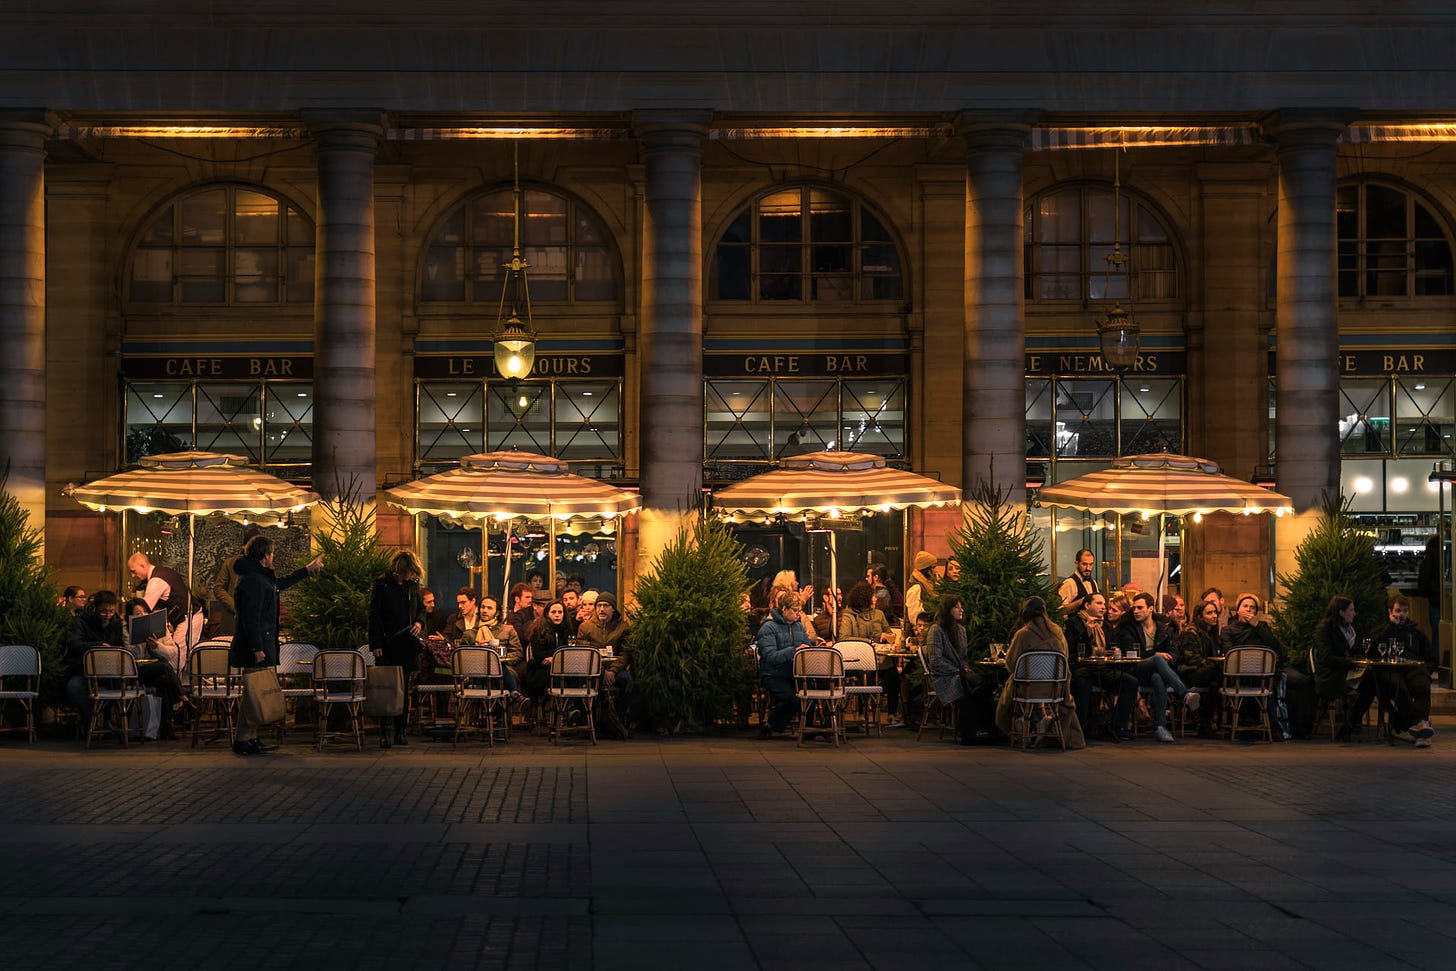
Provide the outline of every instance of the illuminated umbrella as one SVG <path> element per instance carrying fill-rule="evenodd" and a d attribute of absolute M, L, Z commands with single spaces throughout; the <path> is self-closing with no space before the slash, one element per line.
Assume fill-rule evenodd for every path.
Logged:
<path fill-rule="evenodd" d="M 946 507 L 960 504 L 960 489 L 926 476 L 887 467 L 884 457 L 864 453 L 821 451 L 781 459 L 779 468 L 752 477 L 714 492 L 713 505 L 725 516 L 735 522 L 760 521 L 782 515 L 800 515 L 812 512 L 834 517 L 844 513 L 883 512 L 911 507 Z M 831 566 L 830 587 L 837 587 L 837 552 L 834 533 L 830 530 Z"/>
<path fill-rule="evenodd" d="M 1210 460 L 1171 453 L 1158 453 L 1118 458 L 1110 468 L 1093 471 L 1039 491 L 1041 505 L 1103 513 L 1140 515 L 1145 519 L 1159 516 L 1159 593 L 1165 562 L 1162 518 L 1167 515 L 1192 516 L 1197 520 L 1210 512 L 1285 514 L 1292 511 L 1292 499 L 1277 492 L 1224 474 L 1220 466 Z"/>
<path fill-rule="evenodd" d="M 220 515 L 244 521 L 275 522 L 316 502 L 318 497 L 310 491 L 249 466 L 244 456 L 202 451 L 186 451 L 148 456 L 139 460 L 139 467 L 99 479 L 83 486 L 69 486 L 64 493 L 85 506 L 99 512 L 128 510 L 144 514 L 157 512 L 188 517 L 188 551 L 187 576 L 189 595 L 193 583 L 195 522 L 197 516 Z"/>
<path fill-rule="evenodd" d="M 582 518 L 609 520 L 641 509 L 640 497 L 635 493 L 598 480 L 572 474 L 566 461 L 527 452 L 503 451 L 465 456 L 458 467 L 384 490 L 386 500 L 412 514 L 425 513 L 488 529 L 489 520 L 501 522 L 516 518 L 546 520 L 550 527 L 552 585 L 555 571 L 555 535 L 558 524 Z M 505 572 L 509 572 L 510 546 L 507 542 Z"/>
<path fill-rule="evenodd" d="M 883 511 L 913 507 L 956 506 L 960 501 L 960 489 L 926 476 L 887 467 L 884 457 L 863 453 L 822 451 L 781 459 L 779 468 L 752 477 L 714 492 L 713 503 L 722 513 L 737 522 L 762 520 L 779 515 L 799 515 L 810 511 L 827 514 Z"/>

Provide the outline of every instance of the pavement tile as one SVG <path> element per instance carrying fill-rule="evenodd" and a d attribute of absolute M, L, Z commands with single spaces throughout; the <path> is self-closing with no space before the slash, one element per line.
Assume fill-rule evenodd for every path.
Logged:
<path fill-rule="evenodd" d="M 7 967 L 106 967 L 106 954 L 143 953 L 165 935 L 180 962 L 238 968 L 261 927 L 278 966 L 615 968 L 866 967 L 1117 967 L 1447 967 L 1456 936 L 1455 748 L 1417 758 L 1382 746 L 1096 745 L 1081 753 L 1012 753 L 934 744 L 892 734 L 843 747 L 761 745 L 746 737 L 642 739 L 592 748 L 523 737 L 493 751 L 422 745 L 384 753 L 286 751 L 265 761 L 174 745 L 82 752 L 72 742 L 0 747 L 0 903 L 0 949 Z M 1389 793 L 1400 792 L 1402 814 L 1392 822 Z"/>

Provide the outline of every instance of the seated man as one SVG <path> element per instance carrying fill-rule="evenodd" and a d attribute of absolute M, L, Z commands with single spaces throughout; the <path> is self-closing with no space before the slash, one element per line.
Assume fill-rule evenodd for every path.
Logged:
<path fill-rule="evenodd" d="M 93 713 L 93 708 L 85 675 L 85 655 L 89 650 L 108 647 L 124 647 L 124 637 L 115 592 L 102 590 L 94 594 L 86 606 L 72 618 L 65 641 L 65 659 L 67 667 L 66 698 L 80 715 L 80 729 L 83 736 L 88 733 Z"/>
<path fill-rule="evenodd" d="M 163 609 L 167 611 L 167 633 L 154 648 L 158 655 L 170 663 L 177 673 L 185 670 L 190 650 L 201 641 L 205 618 L 201 603 L 193 598 L 185 580 L 179 573 L 167 567 L 153 565 L 145 554 L 136 553 L 126 561 L 130 574 L 143 585 L 141 596 L 149 610 Z"/>
<path fill-rule="evenodd" d="M 579 626 L 576 635 L 576 645 L 593 647 L 603 652 L 603 690 L 616 695 L 615 707 L 618 719 L 625 726 L 633 679 L 630 670 L 630 623 L 618 614 L 616 598 L 611 593 L 603 592 L 596 597 L 593 616 Z"/>
<path fill-rule="evenodd" d="M 169 663 L 138 663 L 138 683 L 152 690 L 162 701 L 159 738 L 163 740 L 171 740 L 176 738 L 173 728 L 174 711 L 183 701 L 183 692 L 179 677 Z M 130 641 L 129 620 L 133 617 L 146 615 L 149 611 L 144 600 L 133 598 L 126 602 L 123 609 L 122 630 L 124 644 L 137 657 L 147 654 L 157 658 L 162 658 L 160 638 L 148 639 L 147 650 L 143 652 L 136 651 Z"/>
<path fill-rule="evenodd" d="M 795 690 L 793 671 L 794 657 L 799 648 L 812 646 L 812 639 L 802 622 L 802 598 L 796 591 L 784 590 L 775 596 L 775 604 L 759 631 L 756 640 L 759 658 L 759 680 L 774 703 L 766 722 L 760 726 L 760 735 L 765 738 L 785 730 L 791 719 L 797 715 L 800 707 Z"/>
<path fill-rule="evenodd" d="M 1380 689 L 1385 696 L 1400 702 L 1407 698 L 1409 708 L 1403 719 L 1409 726 L 1407 731 L 1415 740 L 1417 747 L 1430 747 L 1434 730 L 1429 720 L 1431 704 L 1431 684 L 1439 666 L 1438 652 L 1420 629 L 1410 621 L 1410 600 L 1403 595 L 1396 594 L 1387 599 L 1388 624 L 1372 636 L 1375 643 L 1394 642 L 1399 648 L 1404 659 L 1423 663 L 1395 669 L 1379 669 Z"/>
<path fill-rule="evenodd" d="M 1091 593 L 1082 601 L 1083 607 L 1068 616 L 1065 629 L 1071 669 L 1070 690 L 1085 734 L 1091 734 L 1091 701 L 1094 689 L 1099 689 L 1108 697 L 1116 697 L 1116 709 L 1130 714 L 1136 702 L 1138 681 L 1131 673 L 1092 663 L 1095 657 L 1106 654 L 1108 630 L 1105 621 L 1107 602 L 1103 593 Z"/>
<path fill-rule="evenodd" d="M 1179 649 L 1174 628 L 1167 620 L 1154 613 L 1154 596 L 1146 592 L 1138 592 L 1131 602 L 1132 622 L 1122 624 L 1117 631 L 1116 642 L 1124 655 L 1143 659 L 1131 672 L 1141 686 L 1149 688 L 1153 710 L 1156 737 L 1159 742 L 1173 742 L 1174 738 L 1167 726 L 1167 693 L 1170 688 L 1183 699 L 1188 713 L 1196 712 L 1201 702 L 1199 694 L 1188 689 L 1174 669 Z M 1116 728 L 1125 737 L 1131 734 L 1131 709 L 1119 703 Z"/>

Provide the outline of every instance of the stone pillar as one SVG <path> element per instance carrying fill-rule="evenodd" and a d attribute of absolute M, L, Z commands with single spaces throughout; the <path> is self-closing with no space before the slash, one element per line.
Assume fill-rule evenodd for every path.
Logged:
<path fill-rule="evenodd" d="M 375 409 L 376 295 L 373 170 L 382 130 L 377 114 L 331 113 L 308 119 L 317 144 L 318 202 L 316 237 L 313 482 L 315 490 L 328 498 L 356 489 L 358 502 L 373 504 L 376 490 L 376 428 Z"/>
<path fill-rule="evenodd" d="M 1276 571 L 1287 572 L 1293 568 L 1293 550 L 1308 531 L 1318 510 L 1322 493 L 1338 493 L 1340 466 L 1338 435 L 1338 353 L 1335 202 L 1336 178 L 1336 137 L 1345 129 L 1346 119 L 1327 111 L 1281 111 L 1263 127 L 1275 139 L 1278 174 L 1278 212 L 1276 266 L 1276 379 L 1275 456 L 1278 490 L 1290 496 L 1299 515 L 1276 526 Z"/>
<path fill-rule="evenodd" d="M 643 510 L 639 517 L 638 574 L 643 573 L 683 523 L 691 521 L 700 503 L 704 446 L 703 423 L 703 297 L 701 223 L 701 146 L 711 116 L 698 112 L 645 111 L 634 114 L 634 126 L 644 148 L 645 200 L 643 226 L 642 313 L 638 344 L 640 365 L 639 405 L 640 419 L 639 453 Z"/>
<path fill-rule="evenodd" d="M 1003 118 L 965 117 L 960 129 L 968 144 L 965 244 L 965 348 L 963 402 L 963 489 L 969 493 L 983 478 L 1008 491 L 1013 505 L 1025 502 L 1025 357 L 1022 176 L 1025 147 L 1031 119 L 1023 115 Z"/>
<path fill-rule="evenodd" d="M 0 444 L 0 475 L 8 469 L 7 487 L 29 514 L 29 526 L 44 533 L 46 498 L 46 387 L 44 142 L 51 129 L 41 112 L 5 112 L 0 112 Z"/>
<path fill-rule="evenodd" d="M 1335 206 L 1336 172 L 1336 137 L 1344 130 L 1344 122 L 1322 112 L 1282 111 L 1266 129 L 1275 137 L 1278 168 L 1278 211 L 1276 273 L 1276 470 L 1280 490 L 1291 496 L 1299 512 L 1319 504 L 1321 491 L 1335 492 L 1339 484 L 1336 247 Z"/>

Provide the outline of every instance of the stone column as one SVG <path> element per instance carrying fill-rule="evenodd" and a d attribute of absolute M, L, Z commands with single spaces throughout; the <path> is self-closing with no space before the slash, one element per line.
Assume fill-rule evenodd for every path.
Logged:
<path fill-rule="evenodd" d="M 705 112 L 644 111 L 634 114 L 634 126 L 644 148 L 645 198 L 643 226 L 642 313 L 638 344 L 640 365 L 639 406 L 640 419 L 639 453 L 643 510 L 639 518 L 638 575 L 661 553 L 680 525 L 691 520 L 700 503 L 704 446 L 703 421 L 703 306 L 701 196 L 701 146 L 711 116 Z"/>
<path fill-rule="evenodd" d="M 376 490 L 376 425 L 375 410 L 376 294 L 373 171 L 382 128 L 377 115 L 338 113 L 309 118 L 317 145 L 318 201 L 316 236 L 315 339 L 314 358 L 315 386 L 313 464 L 313 488 L 328 498 L 356 489 L 358 502 L 373 504 Z"/>
<path fill-rule="evenodd" d="M 1022 173 L 1026 139 L 1030 130 L 1029 116 L 995 118 L 980 116 L 963 118 L 960 130 L 968 142 L 965 244 L 965 348 L 963 402 L 963 488 L 969 494 L 983 478 L 1008 491 L 1013 505 L 1025 502 L 1025 358 Z"/>
<path fill-rule="evenodd" d="M 1294 550 L 1313 524 L 1323 492 L 1338 493 L 1340 464 L 1338 433 L 1338 355 L 1335 196 L 1336 186 L 1336 138 L 1344 129 L 1347 117 L 1326 111 L 1294 110 L 1279 112 L 1263 127 L 1275 140 L 1278 169 L 1278 210 L 1276 264 L 1276 377 L 1275 458 L 1278 489 L 1292 498 L 1298 516 L 1276 525 L 1275 562 L 1277 572 L 1292 572 Z"/>
<path fill-rule="evenodd" d="M 46 378 L 44 142 L 51 129 L 41 112 L 5 112 L 0 112 L 0 475 L 8 468 L 7 488 L 29 514 L 29 526 L 44 533 L 46 500 Z"/>

